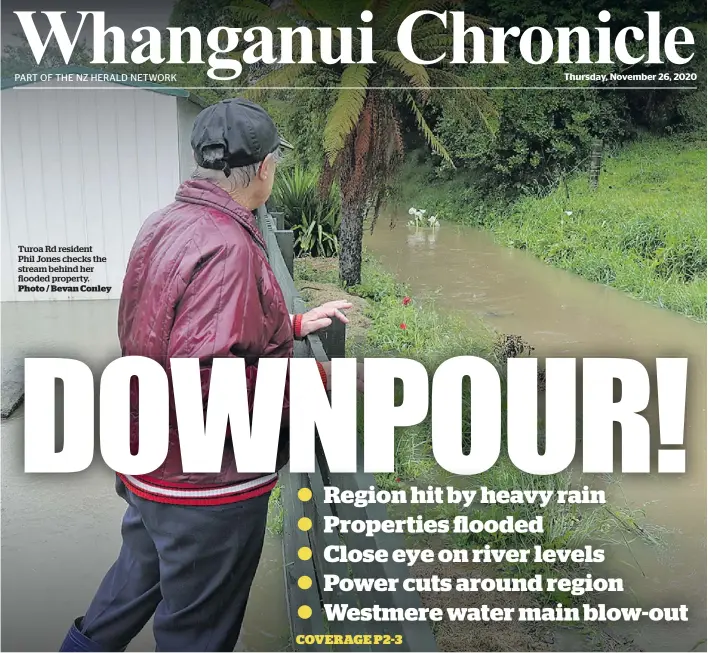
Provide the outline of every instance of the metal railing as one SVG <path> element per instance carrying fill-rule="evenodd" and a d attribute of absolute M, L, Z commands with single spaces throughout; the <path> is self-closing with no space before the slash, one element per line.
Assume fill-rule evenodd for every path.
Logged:
<path fill-rule="evenodd" d="M 380 549 L 390 552 L 407 548 L 403 535 L 379 532 L 372 537 L 354 533 L 337 534 L 324 532 L 322 526 L 325 516 L 336 516 L 342 519 L 365 519 L 385 520 L 388 516 L 384 504 L 373 504 L 361 509 L 350 504 L 324 504 L 323 499 L 325 485 L 337 486 L 342 490 L 366 490 L 377 485 L 373 475 L 362 470 L 363 461 L 362 442 L 358 451 L 359 471 L 353 474 L 331 473 L 318 441 L 315 472 L 310 474 L 292 473 L 287 467 L 281 476 L 282 496 L 284 512 L 283 543 L 286 594 L 293 649 L 306 651 L 353 650 L 437 651 L 436 642 L 427 621 L 335 621 L 327 622 L 320 606 L 325 603 L 341 603 L 356 608 L 374 607 L 408 609 L 421 607 L 419 593 L 412 591 L 401 591 L 402 583 L 409 575 L 406 563 L 382 562 L 343 563 L 326 561 L 325 554 L 326 547 L 343 545 L 350 549 Z M 302 313 L 308 309 L 295 287 L 293 277 L 293 235 L 285 229 L 280 214 L 270 214 L 262 206 L 257 213 L 258 223 L 266 242 L 269 260 L 291 312 Z M 296 343 L 294 355 L 300 357 L 312 357 L 321 362 L 344 355 L 345 326 L 335 319 L 330 327 L 319 335 L 310 335 Z M 325 577 L 329 573 L 340 577 L 399 579 L 397 591 L 345 592 L 335 589 L 325 594 L 322 590 Z M 324 643 L 298 643 L 298 635 L 319 635 L 324 634 L 347 636 L 371 634 L 373 643 L 330 646 Z M 314 527 L 303 532 L 297 525 L 302 516 L 311 519 Z M 312 499 L 303 502 L 296 495 L 302 487 L 312 490 Z M 309 619 L 298 616 L 299 606 L 308 606 L 313 610 Z M 303 576 L 312 580 L 310 586 L 304 589 L 297 583 Z M 312 556 L 303 560 L 297 553 L 303 548 L 311 550 Z"/>

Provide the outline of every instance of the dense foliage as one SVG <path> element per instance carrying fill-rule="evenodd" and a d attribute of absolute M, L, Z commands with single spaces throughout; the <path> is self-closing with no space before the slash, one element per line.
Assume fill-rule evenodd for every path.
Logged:
<path fill-rule="evenodd" d="M 516 58 L 507 66 L 490 66 L 479 68 L 468 74 L 470 84 L 491 87 L 510 87 L 503 90 L 490 90 L 489 96 L 497 111 L 497 119 L 493 130 L 484 129 L 475 115 L 466 114 L 462 107 L 441 93 L 436 94 L 440 114 L 434 131 L 447 146 L 458 169 L 458 175 L 469 175 L 469 169 L 474 171 L 474 185 L 478 195 L 514 195 L 525 191 L 552 186 L 561 176 L 581 163 L 588 155 L 593 141 L 600 137 L 607 143 L 620 142 L 628 136 L 629 129 L 620 98 L 615 95 L 591 90 L 520 90 L 524 87 L 568 87 L 563 75 L 573 67 L 530 65 Z M 443 177 L 451 177 L 449 168 L 443 165 L 440 170 Z"/>
<path fill-rule="evenodd" d="M 326 76 L 315 71 L 309 76 L 301 79 L 308 88 L 302 90 L 280 91 L 273 91 L 260 97 L 258 101 L 271 115 L 281 131 L 294 146 L 294 153 L 287 155 L 304 168 L 321 170 L 325 158 L 322 136 L 328 114 L 336 100 L 336 92 L 328 89 L 312 89 L 312 87 L 323 86 L 327 81 Z"/>
<path fill-rule="evenodd" d="M 598 24 L 597 15 L 603 9 L 611 12 L 613 32 L 630 25 L 646 26 L 646 11 L 660 11 L 662 33 L 677 25 L 689 26 L 696 40 L 695 55 L 687 65 L 623 65 L 563 66 L 554 64 L 533 65 L 514 57 L 507 66 L 470 66 L 462 73 L 471 87 L 511 87 L 507 90 L 489 90 L 488 95 L 497 113 L 493 131 L 482 129 L 478 115 L 454 101 L 455 93 L 438 93 L 433 122 L 435 132 L 448 149 L 458 169 L 458 176 L 468 179 L 478 201 L 501 196 L 508 200 L 525 193 L 553 189 L 567 174 L 586 161 L 593 141 L 599 137 L 608 150 L 648 132 L 657 135 L 691 133 L 706 137 L 706 3 L 632 0 L 615 6 L 599 0 L 583 3 L 554 0 L 540 4 L 532 0 L 510 3 L 499 0 L 467 0 L 466 10 L 481 16 L 492 25 L 529 27 L 535 25 L 551 29 L 561 26 L 586 26 L 592 37 Z M 570 89 L 583 83 L 566 81 L 565 73 L 670 73 L 679 71 L 696 73 L 698 90 L 675 91 L 655 87 L 687 84 L 650 81 L 624 83 L 633 88 L 624 90 L 620 82 L 606 82 L 603 89 Z M 449 167 L 440 161 L 440 175 L 451 179 Z M 535 87 L 557 87 L 552 90 L 531 90 Z"/>
<path fill-rule="evenodd" d="M 591 66 L 532 65 L 513 57 L 507 66 L 454 66 L 454 73 L 465 80 L 460 85 L 479 87 L 510 87 L 485 91 L 485 111 L 465 100 L 472 91 L 433 91 L 420 112 L 449 156 L 448 160 L 432 151 L 418 132 L 414 116 L 402 115 L 402 133 L 407 152 L 404 174 L 387 192 L 402 196 L 412 168 L 434 169 L 423 181 L 425 193 L 436 193 L 430 185 L 440 185 L 439 201 L 430 207 L 449 218 L 454 205 L 465 204 L 465 221 L 475 214 L 479 223 L 491 207 L 507 206 L 524 195 L 542 196 L 565 184 L 577 170 L 586 170 L 593 142 L 601 138 L 605 155 L 647 134 L 662 136 L 689 134 L 705 139 L 706 96 L 705 91 L 706 66 L 705 7 L 697 3 L 631 2 L 614 7 L 597 1 L 588 4 L 554 0 L 541 6 L 531 1 L 511 4 L 497 0 L 464 3 L 466 10 L 493 25 L 540 25 L 551 29 L 560 25 L 586 25 L 591 32 L 597 24 L 597 14 L 602 8 L 611 11 L 613 29 L 646 23 L 645 11 L 661 11 L 663 31 L 675 25 L 689 26 L 698 43 L 692 62 L 680 69 L 697 73 L 699 90 L 624 90 L 609 83 L 610 88 L 571 88 L 564 74 L 583 72 L 605 73 L 614 72 L 645 73 L 671 72 L 676 66 Z M 298 146 L 298 155 L 309 168 L 325 158 L 322 140 L 327 115 L 337 100 L 336 91 L 297 91 L 279 99 L 272 93 L 263 100 Z M 657 86 L 650 82 L 632 82 L 632 86 Z M 532 90 L 528 87 L 557 87 L 549 90 Z M 313 86 L 325 82 L 311 77 Z"/>

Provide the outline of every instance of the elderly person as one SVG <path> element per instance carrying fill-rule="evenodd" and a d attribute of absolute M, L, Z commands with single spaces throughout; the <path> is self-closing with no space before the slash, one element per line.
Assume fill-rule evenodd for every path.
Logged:
<path fill-rule="evenodd" d="M 217 103 L 201 112 L 194 124 L 191 142 L 198 168 L 193 178 L 179 186 L 175 202 L 149 217 L 140 230 L 129 259 L 120 302 L 118 331 L 123 356 L 147 356 L 168 368 L 171 358 L 199 358 L 203 400 L 206 407 L 212 360 L 219 357 L 244 357 L 251 407 L 259 357 L 291 357 L 293 341 L 330 324 L 332 319 L 348 322 L 342 311 L 352 306 L 344 301 L 331 302 L 302 315 L 289 315 L 283 295 L 267 259 L 264 242 L 251 212 L 269 199 L 283 142 L 271 118 L 261 107 L 239 98 Z M 230 443 L 225 446 L 220 473 L 185 473 L 182 469 L 174 411 L 171 416 L 169 452 L 161 468 L 142 476 L 117 475 L 117 493 L 129 504 L 122 523 L 122 545 L 118 558 L 105 577 L 85 615 L 74 622 L 62 646 L 61 651 L 122 651 L 154 615 L 154 634 L 158 651 L 232 651 L 236 644 L 264 540 L 269 496 L 278 474 L 241 474 Z M 131 446 L 138 451 L 138 388 L 131 391 Z M 287 461 L 288 441 L 286 399 L 277 470 Z M 319 365 L 323 383 L 328 386 L 329 366 Z"/>

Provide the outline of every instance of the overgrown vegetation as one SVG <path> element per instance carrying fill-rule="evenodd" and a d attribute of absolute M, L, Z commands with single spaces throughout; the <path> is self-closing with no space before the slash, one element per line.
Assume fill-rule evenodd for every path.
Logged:
<path fill-rule="evenodd" d="M 632 134 L 622 93 L 603 93 L 593 89 L 568 91 L 565 73 L 578 73 L 573 65 L 534 66 L 519 58 L 511 58 L 507 66 L 479 66 L 464 72 L 469 85 L 498 88 L 486 92 L 496 111 L 496 121 L 486 130 L 478 118 L 457 102 L 455 92 L 438 92 L 430 100 L 439 112 L 434 131 L 446 145 L 457 168 L 457 173 L 442 161 L 437 168 L 437 178 L 442 181 L 464 176 L 477 198 L 510 200 L 526 192 L 534 192 L 549 187 L 588 156 L 594 139 L 601 138 L 607 143 L 623 142 Z M 612 66 L 593 67 L 593 72 L 600 74 L 611 72 Z M 550 87 L 547 91 L 519 90 L 519 88 Z"/>
<path fill-rule="evenodd" d="M 578 176 L 546 197 L 522 199 L 506 213 L 492 216 L 492 227 L 496 235 L 511 246 L 527 249 L 548 263 L 574 272 L 592 281 L 613 286 L 636 297 L 705 321 L 706 317 L 706 191 L 705 144 L 663 139 L 643 141 L 623 150 L 606 164 L 598 191 L 591 190 L 584 175 Z"/>
<path fill-rule="evenodd" d="M 355 350 L 349 353 L 361 356 L 403 355 L 422 362 L 431 373 L 446 359 L 463 354 L 481 356 L 496 365 L 504 379 L 507 349 L 503 346 L 507 338 L 478 321 L 463 321 L 453 314 L 438 312 L 432 304 L 422 303 L 408 296 L 406 287 L 399 283 L 372 258 L 365 255 L 361 284 L 349 289 L 350 293 L 367 299 L 366 310 L 370 322 L 363 344 L 352 338 Z M 529 548 L 536 544 L 549 548 L 576 548 L 591 543 L 597 546 L 631 546 L 632 539 L 659 542 L 647 528 L 641 525 L 643 511 L 617 505 L 583 505 L 551 503 L 544 509 L 527 503 L 510 506 L 473 504 L 467 514 L 472 518 L 499 519 L 511 514 L 518 519 L 531 519 L 540 514 L 544 514 L 544 532 L 537 535 L 500 534 L 474 536 L 449 534 L 441 545 L 464 548 L 490 544 L 497 548 Z M 519 490 L 530 489 L 567 490 L 582 487 L 583 480 L 569 471 L 548 477 L 533 476 L 519 471 L 504 454 L 489 471 L 474 477 L 453 476 L 440 468 L 433 457 L 430 419 L 416 426 L 396 429 L 395 473 L 375 475 L 381 489 L 401 489 L 408 486 L 447 485 L 469 489 L 486 486 L 495 490 Z M 506 564 L 500 567 L 490 566 L 492 574 L 531 576 L 535 574 L 580 576 L 591 570 L 578 563 Z M 337 276 L 334 262 L 326 273 L 321 262 L 314 267 L 312 259 L 303 258 L 296 261 L 296 283 L 307 300 L 307 287 L 313 280 L 328 281 L 336 288 Z M 460 513 L 459 507 L 443 504 L 422 507 L 425 518 L 448 518 Z M 557 594 L 540 596 L 541 601 L 570 603 L 580 597 Z M 463 424 L 469 424 L 469 391 L 463 393 Z M 410 511 L 404 504 L 401 515 Z"/>
<path fill-rule="evenodd" d="M 435 173 L 431 168 L 408 166 L 401 190 L 409 201 L 421 201 L 444 218 L 490 229 L 502 244 L 528 250 L 549 264 L 569 270 L 594 282 L 610 285 L 643 300 L 706 321 L 706 143 L 688 137 L 646 138 L 618 151 L 605 161 L 597 191 L 590 188 L 585 170 L 562 182 L 550 193 L 528 194 L 509 206 L 501 203 L 485 204 L 459 179 L 433 185 L 428 181 Z"/>

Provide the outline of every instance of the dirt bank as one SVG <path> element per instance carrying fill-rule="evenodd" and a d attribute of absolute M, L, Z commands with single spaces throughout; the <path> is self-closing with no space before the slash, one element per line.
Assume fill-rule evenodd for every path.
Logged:
<path fill-rule="evenodd" d="M 344 299 L 352 303 L 353 307 L 348 313 L 347 340 L 361 341 L 365 339 L 366 333 L 372 322 L 368 316 L 368 301 L 361 297 L 350 293 L 345 290 L 337 283 L 338 271 L 338 260 L 334 258 L 308 258 L 295 260 L 295 284 L 305 302 L 312 307 L 320 305 L 333 300 Z"/>

